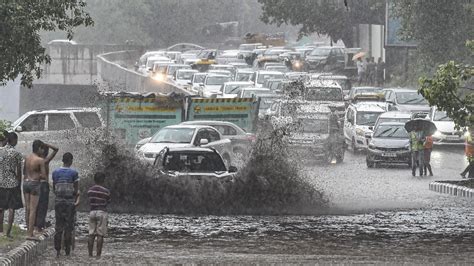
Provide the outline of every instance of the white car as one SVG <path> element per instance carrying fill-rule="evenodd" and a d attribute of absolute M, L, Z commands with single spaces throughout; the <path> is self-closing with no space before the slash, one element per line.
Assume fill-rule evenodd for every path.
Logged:
<path fill-rule="evenodd" d="M 152 56 L 147 58 L 146 63 L 144 67 L 139 67 L 138 71 L 144 74 L 148 74 L 153 71 L 155 71 L 154 67 L 155 63 L 161 62 L 162 63 L 168 62 L 169 64 L 173 63 L 173 61 L 168 58 L 164 56 Z"/>
<path fill-rule="evenodd" d="M 231 81 L 231 77 L 224 75 L 208 74 L 205 79 L 203 83 L 199 88 L 198 94 L 203 97 L 208 98 L 213 97 L 213 95 L 218 95 L 220 91 L 221 86 L 225 83 Z"/>
<path fill-rule="evenodd" d="M 211 69 L 213 70 L 208 70 L 208 74 L 225 75 L 231 77 L 233 76 L 232 72 L 228 70 L 220 69 Z"/>
<path fill-rule="evenodd" d="M 250 81 L 252 81 L 253 82 L 255 87 L 262 87 L 265 80 L 270 79 L 285 79 L 285 75 L 281 72 L 275 71 L 271 71 L 259 70 L 261 71 L 257 71 L 251 76 Z"/>
<path fill-rule="evenodd" d="M 165 127 L 158 131 L 150 138 L 141 141 L 142 143 L 141 147 L 136 151 L 137 155 L 140 159 L 153 164 L 157 156 L 165 147 L 172 148 L 197 147 L 210 147 L 216 149 L 222 156 L 228 165 L 230 165 L 232 150 L 231 140 L 227 139 L 224 139 L 220 132 L 214 128 L 209 126 L 195 125 L 175 125 Z"/>
<path fill-rule="evenodd" d="M 222 85 L 220 91 L 220 95 L 218 95 L 218 97 L 225 98 L 236 98 L 241 90 L 243 88 L 247 87 L 251 87 L 253 84 L 250 82 L 238 82 L 232 81 L 234 82 L 227 82 Z"/>
<path fill-rule="evenodd" d="M 360 103 L 352 104 L 348 106 L 344 119 L 344 136 L 346 144 L 351 146 L 351 148 L 354 152 L 360 149 L 367 149 L 368 145 L 366 134 L 371 134 L 377 119 L 381 114 L 385 112 L 385 103 L 369 102 L 362 102 Z"/>
<path fill-rule="evenodd" d="M 190 86 L 190 84 L 192 80 L 194 74 L 198 73 L 198 71 L 197 70 L 189 69 L 178 69 L 175 73 L 174 82 L 179 86 L 186 87 Z"/>
<path fill-rule="evenodd" d="M 237 98 L 250 98 L 254 97 L 256 98 L 261 95 L 265 95 L 272 94 L 271 90 L 267 88 L 259 88 L 253 87 L 249 87 L 247 88 L 242 88 L 240 92 L 238 93 Z"/>
<path fill-rule="evenodd" d="M 456 130 L 454 121 L 449 117 L 445 111 L 439 111 L 436 107 L 432 107 L 428 116 L 429 120 L 430 120 L 436 125 L 437 131 L 433 135 L 433 140 L 434 144 L 441 145 L 443 144 L 448 145 L 464 145 L 468 132 L 464 130 Z"/>
<path fill-rule="evenodd" d="M 254 73 L 254 72 L 256 72 L 251 69 L 237 69 L 237 70 L 234 77 L 234 81 L 250 81 L 250 79 Z"/>

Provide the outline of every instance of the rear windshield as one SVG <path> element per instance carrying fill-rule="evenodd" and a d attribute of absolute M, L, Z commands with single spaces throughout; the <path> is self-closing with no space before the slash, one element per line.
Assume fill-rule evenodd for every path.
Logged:
<path fill-rule="evenodd" d="M 225 165 L 221 157 L 216 153 L 205 153 L 173 152 L 166 155 L 163 166 L 164 170 L 171 171 L 185 172 L 204 173 L 224 172 L 226 169 Z"/>

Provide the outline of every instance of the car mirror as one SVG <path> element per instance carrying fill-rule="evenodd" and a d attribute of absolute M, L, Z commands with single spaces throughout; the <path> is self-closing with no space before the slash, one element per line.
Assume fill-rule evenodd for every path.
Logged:
<path fill-rule="evenodd" d="M 369 126 L 369 128 L 368 129 L 373 131 L 374 127 L 373 126 Z"/>
<path fill-rule="evenodd" d="M 16 132 L 22 132 L 23 130 L 22 126 L 17 126 L 15 129 Z"/>
<path fill-rule="evenodd" d="M 209 143 L 208 139 L 200 139 L 200 145 L 205 145 L 209 144 Z"/>
<path fill-rule="evenodd" d="M 229 173 L 236 173 L 238 171 L 237 167 L 233 166 L 230 166 L 229 169 Z"/>

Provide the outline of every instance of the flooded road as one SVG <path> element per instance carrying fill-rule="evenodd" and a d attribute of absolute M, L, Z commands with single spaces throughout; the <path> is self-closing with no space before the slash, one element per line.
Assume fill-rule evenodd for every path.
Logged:
<path fill-rule="evenodd" d="M 329 197 L 331 204 L 331 214 L 319 216 L 192 216 L 111 214 L 109 236 L 106 240 L 103 257 L 99 259 L 88 259 L 86 250 L 87 214 L 81 212 L 79 219 L 77 247 L 71 258 L 56 258 L 51 244 L 46 254 L 40 257 L 39 265 L 55 265 L 95 263 L 100 264 L 132 264 L 137 265 L 163 263 L 315 263 L 402 263 L 423 264 L 474 263 L 474 201 L 435 193 L 428 190 L 428 183 L 435 180 L 458 179 L 458 174 L 465 163 L 461 149 L 444 149 L 433 152 L 434 177 L 413 177 L 406 167 L 366 169 L 365 156 L 348 154 L 343 165 L 320 167 L 305 167 L 305 173 L 315 186 L 323 190 Z"/>

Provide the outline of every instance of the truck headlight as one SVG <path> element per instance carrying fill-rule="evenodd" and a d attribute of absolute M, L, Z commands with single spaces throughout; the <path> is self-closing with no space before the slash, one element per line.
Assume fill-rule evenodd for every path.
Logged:
<path fill-rule="evenodd" d="M 365 133 L 364 130 L 363 130 L 359 128 L 356 129 L 356 134 L 359 136 L 365 137 Z"/>

